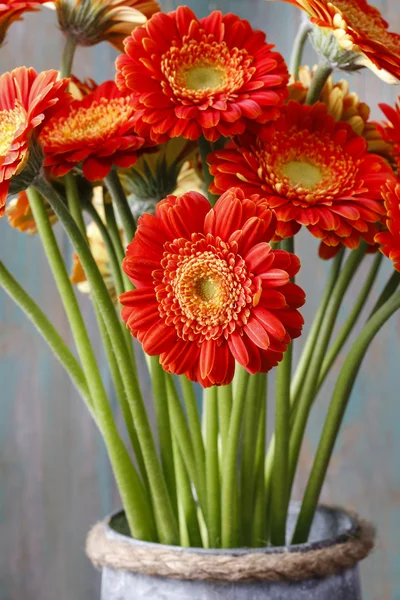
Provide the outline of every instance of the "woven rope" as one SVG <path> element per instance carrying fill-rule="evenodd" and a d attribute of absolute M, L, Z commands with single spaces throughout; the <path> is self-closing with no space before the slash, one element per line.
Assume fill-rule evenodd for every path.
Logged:
<path fill-rule="evenodd" d="M 239 582 L 259 580 L 268 581 L 299 581 L 316 577 L 325 577 L 354 566 L 369 554 L 374 544 L 374 529 L 368 522 L 357 519 L 359 526 L 358 534 L 341 543 L 328 547 L 304 552 L 256 553 L 249 550 L 248 554 L 239 555 L 215 554 L 188 552 L 183 549 L 175 550 L 156 545 L 148 547 L 138 546 L 106 537 L 106 522 L 97 523 L 88 534 L 86 546 L 86 553 L 94 565 L 99 568 L 105 566 L 118 570 L 123 570 L 153 576 L 157 576 L 183 580 L 193 580 Z"/>

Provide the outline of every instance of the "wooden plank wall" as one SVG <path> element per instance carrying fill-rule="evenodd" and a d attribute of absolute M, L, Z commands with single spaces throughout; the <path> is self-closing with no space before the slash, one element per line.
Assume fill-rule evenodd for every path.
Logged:
<path fill-rule="evenodd" d="M 97 520 L 119 505 L 102 442 L 67 378 L 51 357 L 45 345 L 18 309 L 0 292 L 0 600 L 96 600 L 99 596 L 99 576 L 85 558 L 83 549 L 86 530 Z M 324 500 L 353 508 L 377 524 L 379 539 L 376 551 L 362 568 L 365 600 L 400 600 L 399 540 L 400 532 L 399 415 L 399 355 L 400 321 L 398 315 L 386 326 L 372 346 L 353 394 L 341 440 L 337 447 L 324 493 Z M 7 266 L 34 296 L 65 336 L 70 339 L 68 326 L 38 240 L 15 232 L 4 220 L 0 224 L 0 256 Z M 22 64 L 31 65 L 38 69 L 57 68 L 62 41 L 52 12 L 46 9 L 12 26 L 5 45 L 0 52 L 0 71 L 4 72 Z M 216 8 L 238 13 L 267 31 L 268 37 L 287 58 L 300 15 L 296 9 L 280 3 L 268 4 L 261 0 L 193 0 L 187 2 L 202 15 Z M 306 233 L 300 237 L 298 246 L 303 262 L 301 281 L 308 293 L 308 303 L 304 313 L 308 324 L 314 312 L 325 277 L 325 265 L 315 259 L 317 243 Z M 78 51 L 75 73 L 80 77 L 91 76 L 99 82 L 113 76 L 114 51 L 105 43 L 95 48 Z M 302 458 L 302 468 L 297 487 L 301 491 L 314 453 L 334 376 L 325 388 L 311 418 Z M 374 116 L 378 117 L 377 102 L 393 102 L 398 91 L 366 73 L 351 78 L 351 85 L 365 99 L 367 89 Z M 400 31 L 400 8 L 397 0 L 375 0 L 394 30 Z M 95 327 L 89 302 L 82 298 L 85 317 L 94 332 Z M 357 281 L 350 290 L 346 309 L 340 314 L 343 319 L 357 292 Z M 57 226 L 59 240 L 67 256 L 71 254 L 66 238 Z M 164 0 L 163 7 L 171 10 L 178 2 Z M 387 264 L 379 282 L 381 287 L 390 268 Z M 315 61 L 313 53 L 308 51 L 308 61 Z"/>

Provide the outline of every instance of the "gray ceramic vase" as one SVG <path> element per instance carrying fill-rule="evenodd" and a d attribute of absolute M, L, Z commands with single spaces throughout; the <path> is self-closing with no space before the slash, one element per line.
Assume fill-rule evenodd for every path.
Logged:
<path fill-rule="evenodd" d="M 361 600 L 361 595 L 357 557 L 353 566 L 342 568 L 335 566 L 331 575 L 307 576 L 304 580 L 288 581 L 255 580 L 243 581 L 223 581 L 219 571 L 217 580 L 208 577 L 204 580 L 188 580 L 187 573 L 179 580 L 179 566 L 184 564 L 186 556 L 192 561 L 201 561 L 207 557 L 213 564 L 220 556 L 241 558 L 249 555 L 268 556 L 282 561 L 288 554 L 301 553 L 302 560 L 315 560 L 315 551 L 326 550 L 328 555 L 336 548 L 358 538 L 361 526 L 356 518 L 341 510 L 327 507 L 319 507 L 313 525 L 308 544 L 279 548 L 271 547 L 252 549 L 213 550 L 182 548 L 137 541 L 126 535 L 127 529 L 123 513 L 119 513 L 94 528 L 88 537 L 87 552 L 93 563 L 102 568 L 101 600 Z M 143 572 L 133 572 L 127 569 L 118 569 L 106 563 L 113 552 L 113 545 L 121 547 L 122 542 L 122 549 L 145 555 Z M 172 578 L 159 575 L 164 572 L 161 557 L 155 561 L 157 575 L 150 575 L 146 555 L 152 551 L 165 554 L 167 562 L 174 565 Z M 298 505 L 291 505 L 286 538 L 290 539 L 298 512 Z M 373 534 L 368 534 L 371 538 L 362 557 L 367 555 L 373 544 Z M 107 547 L 105 552 L 99 548 L 105 543 Z"/>

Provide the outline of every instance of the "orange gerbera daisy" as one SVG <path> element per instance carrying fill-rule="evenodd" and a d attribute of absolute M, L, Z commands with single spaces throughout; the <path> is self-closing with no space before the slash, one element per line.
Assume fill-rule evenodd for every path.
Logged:
<path fill-rule="evenodd" d="M 259 195 L 246 196 L 241 189 L 231 189 L 220 198 L 213 209 L 202 194 L 190 192 L 179 197 L 169 196 L 158 204 L 155 216 L 147 214 L 140 218 L 135 238 L 128 248 L 122 267 L 137 289 L 121 294 L 122 316 L 133 336 L 137 337 L 148 355 L 159 355 L 163 368 L 171 373 L 184 374 L 204 387 L 227 384 L 233 379 L 236 359 L 249 373 L 266 372 L 280 361 L 291 339 L 300 336 L 303 320 L 297 309 L 304 303 L 304 292 L 289 280 L 299 270 L 299 260 L 295 255 L 279 250 L 272 250 L 268 242 L 273 234 L 275 218 Z"/>
<path fill-rule="evenodd" d="M 134 109 L 132 107 L 130 97 L 120 92 L 113 81 L 106 81 L 80 100 L 74 100 L 68 107 L 53 118 L 42 131 L 41 139 L 45 155 L 45 166 L 49 167 L 54 177 L 63 176 L 77 166 L 81 165 L 85 177 L 91 181 L 102 179 L 108 174 L 112 166 L 129 167 L 136 161 L 138 149 L 143 145 L 145 140 L 136 134 L 133 122 Z"/>
<path fill-rule="evenodd" d="M 18 196 L 9 202 L 6 208 L 6 214 L 10 225 L 14 228 L 32 235 L 38 232 L 35 220 L 32 213 L 26 192 L 24 190 L 18 194 Z M 44 199 L 44 204 L 49 217 L 50 223 L 54 224 L 58 219 L 48 203 Z"/>
<path fill-rule="evenodd" d="M 66 91 L 68 80 L 57 81 L 58 72 L 53 70 L 37 74 L 35 70 L 31 68 L 20 67 L 11 72 L 6 73 L 0 76 L 0 129 L 1 133 L 0 144 L 0 216 L 4 216 L 4 207 L 12 179 L 13 183 L 12 193 L 16 193 L 29 186 L 41 167 L 42 159 L 40 151 L 37 147 L 36 139 L 40 131 L 50 117 L 69 102 L 70 98 Z"/>
<path fill-rule="evenodd" d="M 386 225 L 388 230 L 378 233 L 375 237 L 375 242 L 381 245 L 380 249 L 383 254 L 392 260 L 396 270 L 400 272 L 400 184 L 396 182 L 388 182 L 383 192 L 387 214 Z"/>
<path fill-rule="evenodd" d="M 265 43 L 265 34 L 260 31 L 253 31 L 249 23 L 232 14 L 223 15 L 217 10 L 200 21 L 188 7 L 180 7 L 170 14 L 158 13 L 143 27 L 136 29 L 125 41 L 125 54 L 117 58 L 117 84 L 122 89 L 127 89 L 132 92 L 136 111 L 138 133 L 150 131 L 151 138 L 158 143 L 172 137 L 183 137 L 194 140 L 203 135 L 210 141 L 216 141 L 221 135 L 226 137 L 243 132 L 251 121 L 264 123 L 279 116 L 278 108 L 287 96 L 287 68 L 280 54 L 270 51 L 274 47 Z"/>
<path fill-rule="evenodd" d="M 382 17 L 378 9 L 368 4 L 367 0 L 284 0 L 308 12 L 312 23 L 325 30 L 331 30 L 340 49 L 357 54 L 356 63 L 360 66 L 368 67 L 377 75 L 388 83 L 395 83 L 396 79 L 400 79 L 400 34 L 388 32 L 388 24 Z"/>
<path fill-rule="evenodd" d="M 397 102 L 394 108 L 386 104 L 378 104 L 388 121 L 378 125 L 379 130 L 385 140 L 392 144 L 393 148 L 393 153 L 398 169 L 400 169 L 400 104 Z"/>
<path fill-rule="evenodd" d="M 2 0 L 0 3 L 0 45 L 2 44 L 8 29 L 14 21 L 21 20 L 23 13 L 37 10 L 45 0 L 24 1 L 18 0 Z"/>
<path fill-rule="evenodd" d="M 144 24 L 152 15 L 160 10 L 156 0 L 54 0 L 46 5 L 56 10 L 60 29 L 75 40 L 78 45 L 91 46 L 103 41 L 108 41 L 119 50 L 123 50 L 123 40 L 136 27 Z"/>
<path fill-rule="evenodd" d="M 261 129 L 258 137 L 248 134 L 242 136 L 226 148 L 209 155 L 210 171 L 215 177 L 211 190 L 219 194 L 234 185 L 239 185 L 248 193 L 259 193 L 266 197 L 270 207 L 274 209 L 279 220 L 274 240 L 292 237 L 304 224 L 314 236 L 321 239 L 320 255 L 326 259 L 338 252 L 341 243 L 352 249 L 358 247 L 361 237 L 371 244 L 377 229 L 377 225 L 385 211 L 381 195 L 381 187 L 387 179 L 395 178 L 391 169 L 381 157 L 368 153 L 365 139 L 357 135 L 347 123 L 337 122 L 327 113 L 326 106 L 321 103 L 309 106 L 292 101 L 285 107 L 279 120 Z"/>

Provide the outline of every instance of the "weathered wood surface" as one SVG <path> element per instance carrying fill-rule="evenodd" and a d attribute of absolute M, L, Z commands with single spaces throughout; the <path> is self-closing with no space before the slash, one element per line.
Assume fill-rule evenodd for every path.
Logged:
<path fill-rule="evenodd" d="M 98 600 L 99 577 L 85 558 L 83 550 L 85 534 L 92 523 L 119 505 L 102 442 L 66 376 L 50 355 L 45 345 L 19 310 L 0 291 L 0 600 Z M 399 415 L 399 354 L 400 320 L 398 316 L 386 326 L 372 346 L 353 394 L 341 440 L 337 447 L 324 493 L 324 500 L 354 508 L 377 524 L 379 534 L 378 549 L 362 568 L 365 600 L 400 600 L 399 540 L 400 530 Z M 66 337 L 70 338 L 68 325 L 38 240 L 15 232 L 3 221 L 0 225 L 0 257 L 33 295 Z M 62 41 L 52 12 L 45 10 L 13 25 L 0 55 L 0 72 L 23 64 L 35 66 L 38 70 L 57 67 Z M 216 8 L 236 12 L 267 32 L 269 38 L 287 58 L 300 15 L 294 8 L 279 3 L 267 4 L 261 0 L 187 1 L 200 15 Z M 316 243 L 306 234 L 300 237 L 299 252 L 303 261 L 301 281 L 308 292 L 308 303 L 304 312 L 308 323 L 314 312 L 325 275 L 324 265 L 315 259 Z M 79 50 L 76 71 L 80 77 L 90 76 L 99 81 L 113 76 L 114 51 L 105 43 L 93 49 Z M 364 99 L 368 87 L 368 101 L 373 106 L 382 101 L 393 102 L 398 92 L 371 74 L 352 76 L 352 85 Z M 313 456 L 327 404 L 322 398 L 313 412 L 304 449 L 298 487 L 302 486 Z M 375 0 L 394 30 L 400 31 L 400 13 L 397 1 Z M 82 302 L 90 328 L 96 330 L 89 304 L 85 298 Z M 70 251 L 67 242 L 58 226 L 59 239 L 67 255 Z M 356 283 L 349 293 L 347 307 L 358 290 Z M 164 7 L 170 9 L 177 4 L 171 0 L 165 0 Z M 325 399 L 332 386 L 333 377 L 326 387 Z M 309 61 L 315 60 L 310 50 Z"/>

